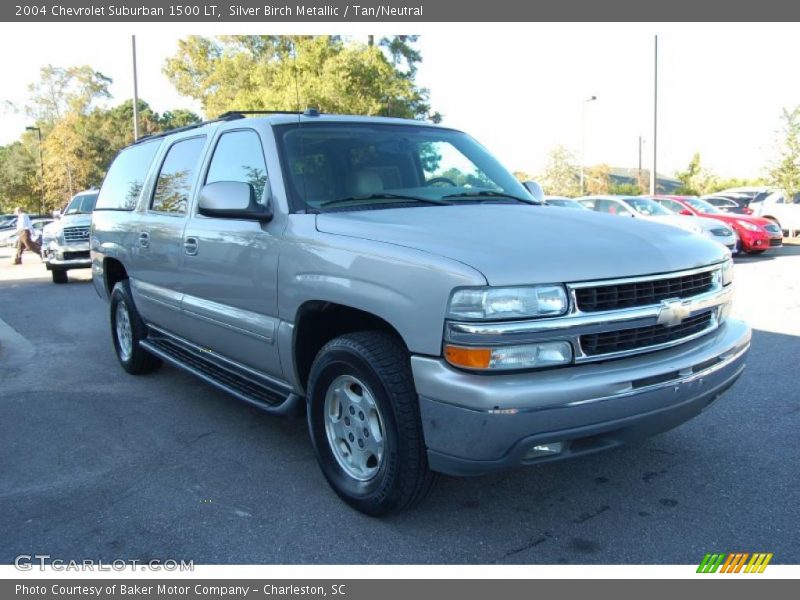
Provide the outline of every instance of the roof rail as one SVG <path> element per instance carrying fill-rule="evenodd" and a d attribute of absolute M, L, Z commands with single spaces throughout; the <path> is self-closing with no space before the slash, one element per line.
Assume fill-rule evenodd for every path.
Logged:
<path fill-rule="evenodd" d="M 250 115 L 289 114 L 312 116 L 319 116 L 317 109 L 309 108 L 304 111 L 276 110 L 242 110 L 228 111 L 220 115 L 215 119 L 200 122 L 172 129 L 143 136 L 134 142 L 134 145 L 143 142 L 190 130 L 214 123 L 226 121 L 230 121 L 244 118 Z"/>
<path fill-rule="evenodd" d="M 187 131 L 209 124 L 216 122 L 218 120 L 212 120 L 208 121 L 202 121 L 197 123 L 184 126 L 146 135 L 139 138 L 134 142 L 134 145 L 160 138 L 176 133 Z"/>
<path fill-rule="evenodd" d="M 290 114 L 312 116 L 319 116 L 319 110 L 312 108 L 308 108 L 304 111 L 290 110 L 238 110 L 228 111 L 222 114 L 217 117 L 218 120 L 232 120 L 246 117 L 252 115 Z"/>

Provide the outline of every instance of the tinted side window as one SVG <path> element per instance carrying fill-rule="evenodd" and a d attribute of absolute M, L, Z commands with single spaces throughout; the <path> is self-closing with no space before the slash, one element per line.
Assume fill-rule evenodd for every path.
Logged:
<path fill-rule="evenodd" d="M 260 139 L 257 133 L 252 130 L 227 132 L 221 136 L 215 148 L 206 179 L 206 183 L 212 183 L 222 181 L 232 181 L 248 183 L 253 187 L 257 201 L 262 202 L 264 190 L 267 184 L 267 174 L 265 161 Z"/>
<path fill-rule="evenodd" d="M 151 205 L 151 209 L 155 211 L 181 214 L 185 214 L 191 194 L 193 184 L 205 142 L 205 137 L 197 137 L 176 142 L 168 151 L 165 159 L 161 167 Z"/>
<path fill-rule="evenodd" d="M 133 210 L 138 202 L 146 176 L 155 155 L 161 144 L 160 139 L 136 145 L 121 151 L 113 162 L 105 178 L 96 203 L 95 210 Z"/>

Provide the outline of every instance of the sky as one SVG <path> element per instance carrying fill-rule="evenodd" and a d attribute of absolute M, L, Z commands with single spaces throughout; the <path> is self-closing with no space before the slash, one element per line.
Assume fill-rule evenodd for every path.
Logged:
<path fill-rule="evenodd" d="M 139 95 L 159 112 L 175 108 L 201 109 L 194 100 L 180 96 L 161 72 L 165 59 L 177 51 L 177 40 L 190 34 L 299 33 L 338 33 L 362 42 L 368 34 L 419 33 L 423 60 L 417 82 L 430 90 L 431 107 L 444 115 L 444 124 L 464 130 L 488 147 L 510 169 L 536 174 L 544 165 L 548 154 L 556 145 L 565 145 L 580 160 L 583 145 L 585 165 L 604 163 L 617 167 L 637 167 L 640 135 L 643 139 L 643 168 L 650 168 L 653 159 L 654 35 L 659 38 L 657 156 L 659 173 L 670 174 L 686 167 L 695 151 L 700 153 L 704 165 L 723 177 L 759 177 L 773 156 L 782 108 L 800 105 L 800 77 L 795 76 L 798 58 L 796 25 L 788 24 L 388 24 L 156 24 L 0 24 L 0 56 L 14 57 L 0 65 L 0 100 L 24 107 L 28 87 L 43 65 L 70 66 L 88 64 L 113 79 L 113 104 L 132 97 L 131 34 L 137 35 Z M 24 114 L 6 110 L 0 116 L 0 145 L 16 140 L 29 122 Z"/>

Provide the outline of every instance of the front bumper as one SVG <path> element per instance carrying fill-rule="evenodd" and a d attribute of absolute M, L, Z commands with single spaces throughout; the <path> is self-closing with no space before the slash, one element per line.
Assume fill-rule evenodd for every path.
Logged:
<path fill-rule="evenodd" d="M 763 251 L 775 246 L 777 242 L 771 242 L 774 236 L 762 231 L 752 232 L 748 230 L 744 230 L 740 237 L 742 249 L 747 252 L 756 251 Z M 778 245 L 782 244 L 782 235 L 780 241 Z"/>
<path fill-rule="evenodd" d="M 79 244 L 59 245 L 53 242 L 51 242 L 42 248 L 42 257 L 48 270 L 62 270 L 91 267 L 91 260 L 88 242 Z"/>
<path fill-rule="evenodd" d="M 413 356 L 411 363 L 421 407 L 421 414 L 430 467 L 434 470 L 455 475 L 478 474 L 590 453 L 673 428 L 698 414 L 734 383 L 743 370 L 751 336 L 749 327 L 741 321 L 728 319 L 717 330 L 699 339 L 670 349 L 623 359 L 534 372 L 500 375 L 481 375 L 456 370 L 437 358 Z M 562 441 L 563 452 L 542 458 L 527 459 L 526 455 L 533 446 Z"/>

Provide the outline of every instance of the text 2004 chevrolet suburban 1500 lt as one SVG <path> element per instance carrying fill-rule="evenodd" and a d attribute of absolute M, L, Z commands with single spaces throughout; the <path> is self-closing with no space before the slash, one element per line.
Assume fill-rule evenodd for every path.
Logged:
<path fill-rule="evenodd" d="M 462 132 L 420 122 L 392 119 L 321 115 L 311 112 L 251 118 L 229 113 L 217 121 L 144 139 L 122 151 L 112 164 L 98 198 L 91 229 L 93 281 L 99 293 L 109 299 L 112 336 L 120 364 L 131 374 L 145 373 L 165 360 L 275 415 L 306 412 L 313 445 L 325 477 L 343 500 L 369 515 L 403 509 L 424 496 L 436 473 L 477 474 L 589 453 L 670 428 L 698 414 L 732 385 L 743 370 L 751 330 L 730 317 L 732 266 L 728 250 L 716 243 L 673 227 L 645 222 L 631 224 L 612 216 L 537 205 L 537 200 L 479 144 Z"/>

